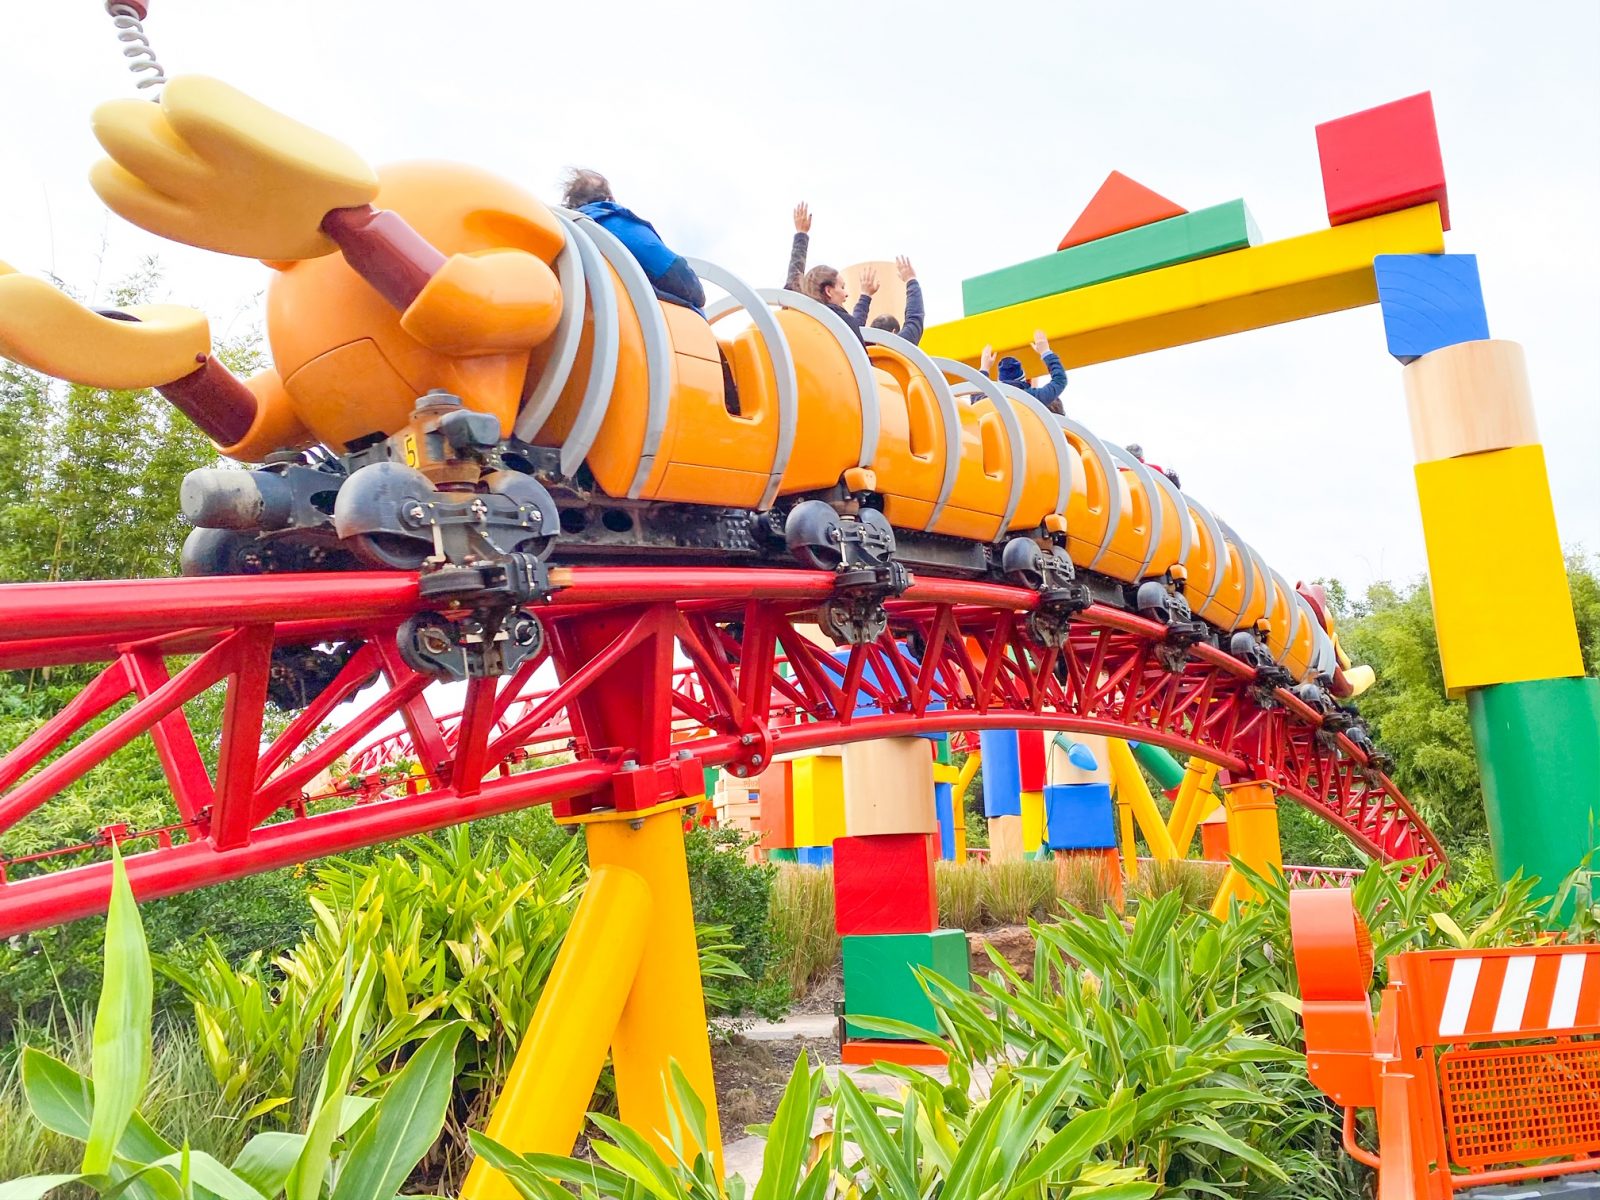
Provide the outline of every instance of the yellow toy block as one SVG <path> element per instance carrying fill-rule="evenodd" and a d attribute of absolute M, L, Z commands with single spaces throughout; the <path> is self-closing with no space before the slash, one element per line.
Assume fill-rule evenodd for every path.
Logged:
<path fill-rule="evenodd" d="M 1427 353 L 1406 366 L 1402 372 L 1417 463 L 1471 454 L 1537 444 L 1539 440 L 1522 346 L 1510 341 L 1487 340 L 1459 343 Z"/>
<path fill-rule="evenodd" d="M 1429 564 L 1433 607 L 1447 695 L 1457 698 L 1470 688 L 1515 681 L 1582 676 L 1583 666 L 1541 445 L 1534 445 L 1417 464 L 1415 470 Z"/>
<path fill-rule="evenodd" d="M 897 833 L 932 833 L 938 830 L 934 792 L 933 761 L 926 738 L 907 737 L 846 745 L 842 750 L 845 832 L 852 836 Z"/>
<path fill-rule="evenodd" d="M 989 860 L 995 862 L 1018 860 L 1023 857 L 1022 817 L 1014 815 L 1008 815 L 988 818 L 989 838 Z"/>
<path fill-rule="evenodd" d="M 1037 852 L 1043 841 L 1044 825 L 1044 801 L 1042 792 L 1022 791 L 1020 795 L 1022 839 L 1022 847 L 1024 854 L 1031 855 Z"/>
<path fill-rule="evenodd" d="M 803 756 L 793 759 L 791 766 L 794 839 L 796 846 L 831 846 L 835 839 L 845 835 L 844 766 L 842 758 L 836 754 Z"/>
<path fill-rule="evenodd" d="M 1372 259 L 1379 254 L 1439 254 L 1445 249 L 1438 205 L 1432 203 L 1292 238 L 1201 259 L 1003 308 L 929 328 L 920 345 L 925 352 L 976 363 L 985 344 L 1000 354 L 1020 356 L 1029 375 L 1043 374 L 1042 364 L 1029 348 L 1034 332 L 1042 329 L 1067 368 L 1097 363 L 1369 304 L 1378 300 Z"/>

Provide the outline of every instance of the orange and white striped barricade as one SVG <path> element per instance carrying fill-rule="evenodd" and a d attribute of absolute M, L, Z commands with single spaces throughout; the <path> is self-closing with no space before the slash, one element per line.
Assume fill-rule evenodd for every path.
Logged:
<path fill-rule="evenodd" d="M 1311 1081 L 1345 1108 L 1345 1149 L 1378 1172 L 1378 1200 L 1445 1200 L 1471 1188 L 1600 1172 L 1600 945 L 1559 944 L 1503 949 L 1415 951 L 1393 955 L 1374 1026 L 1369 991 L 1374 966 L 1370 937 L 1346 888 L 1291 892 L 1290 912 Z M 1378 1152 L 1365 1151 L 1356 1141 L 1355 1112 L 1368 1106 L 1377 1112 Z"/>

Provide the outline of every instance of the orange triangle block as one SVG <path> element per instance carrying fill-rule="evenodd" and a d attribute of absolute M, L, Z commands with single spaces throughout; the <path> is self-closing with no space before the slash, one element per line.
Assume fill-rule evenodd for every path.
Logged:
<path fill-rule="evenodd" d="M 1117 171 L 1112 170 L 1058 246 L 1058 251 L 1186 213 L 1185 209 Z"/>

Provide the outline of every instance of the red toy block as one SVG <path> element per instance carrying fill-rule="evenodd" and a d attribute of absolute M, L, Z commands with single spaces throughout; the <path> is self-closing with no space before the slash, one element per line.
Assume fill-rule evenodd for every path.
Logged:
<path fill-rule="evenodd" d="M 841 1063 L 848 1065 L 871 1065 L 878 1062 L 888 1062 L 909 1066 L 930 1066 L 941 1067 L 948 1064 L 948 1052 L 921 1042 L 886 1039 L 858 1039 L 845 1040 L 841 1047 Z"/>
<path fill-rule="evenodd" d="M 1317 125 L 1316 134 L 1329 222 L 1335 226 L 1437 201 L 1444 230 L 1450 229 L 1446 182 L 1431 96 L 1426 92 Z"/>
<path fill-rule="evenodd" d="M 939 927 L 933 864 L 938 856 L 937 834 L 909 833 L 842 837 L 834 841 L 835 928 L 841 936 L 901 933 L 930 933 Z"/>
<path fill-rule="evenodd" d="M 1112 171 L 1058 245 L 1058 251 L 1183 214 L 1188 211 L 1117 171 Z"/>
<path fill-rule="evenodd" d="M 1045 735 L 1041 730 L 1023 730 L 1018 732 L 1018 741 L 1020 776 L 1020 790 L 1024 792 L 1042 792 L 1046 785 L 1046 768 Z"/>

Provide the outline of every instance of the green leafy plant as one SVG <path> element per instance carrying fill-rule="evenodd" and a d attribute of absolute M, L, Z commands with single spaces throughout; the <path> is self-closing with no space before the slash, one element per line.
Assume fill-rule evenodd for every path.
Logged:
<path fill-rule="evenodd" d="M 1098 1149 L 1124 1134 L 1135 1107 L 1126 1093 L 1104 1108 L 1071 1112 L 1081 1074 L 1074 1062 L 1043 1073 L 1002 1071 L 985 1097 L 975 1101 L 919 1071 L 894 1069 L 905 1086 L 900 1099 L 868 1095 L 843 1075 L 828 1103 L 834 1110 L 834 1135 L 814 1142 L 810 1131 L 822 1103 L 823 1073 L 801 1053 L 771 1124 L 760 1130 L 766 1138 L 761 1176 L 753 1191 L 739 1178 L 719 1185 L 707 1155 L 705 1109 L 675 1066 L 668 1087 L 683 1118 L 674 1120 L 665 1156 L 632 1128 L 594 1113 L 590 1118 L 605 1138 L 590 1142 L 597 1162 L 547 1155 L 518 1156 L 476 1131 L 472 1144 L 528 1200 L 564 1200 L 572 1195 L 562 1185 L 576 1186 L 581 1197 L 597 1200 L 746 1200 L 903 1200 L 986 1200 L 991 1197 L 1036 1200 L 1068 1196 L 1085 1200 L 1145 1200 L 1158 1192 L 1142 1170 L 1103 1160 Z"/>
<path fill-rule="evenodd" d="M 372 988 L 373 974 L 366 963 L 357 971 L 345 960 L 345 1003 L 305 1133 L 269 1132 L 254 1136 L 227 1166 L 209 1153 L 166 1141 L 137 1110 L 150 1070 L 152 977 L 147 943 L 121 858 L 114 854 L 103 991 L 96 1011 L 92 1076 L 87 1078 L 39 1050 L 25 1049 L 22 1061 L 23 1090 L 32 1113 L 44 1128 L 85 1144 L 78 1172 L 28 1177 L 0 1185 L 2 1200 L 33 1200 L 67 1184 L 83 1184 L 108 1197 L 126 1194 L 138 1200 L 315 1200 L 390 1200 L 440 1132 L 449 1103 L 460 1024 L 452 1023 L 433 1032 L 395 1075 L 381 1100 L 347 1095 L 367 1010 L 363 995 Z"/>

